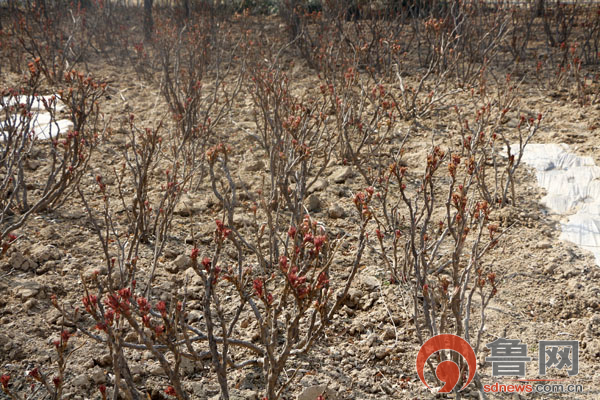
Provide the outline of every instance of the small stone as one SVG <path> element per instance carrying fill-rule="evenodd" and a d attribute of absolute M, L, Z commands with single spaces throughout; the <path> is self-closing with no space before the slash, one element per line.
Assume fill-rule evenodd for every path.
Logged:
<path fill-rule="evenodd" d="M 308 193 L 311 194 L 317 192 L 319 192 L 324 190 L 328 187 L 328 183 L 327 180 L 323 179 L 319 179 L 308 189 Z"/>
<path fill-rule="evenodd" d="M 199 301 L 203 299 L 204 287 L 201 285 L 196 285 L 190 284 L 188 287 L 188 299 L 191 300 L 195 300 Z"/>
<path fill-rule="evenodd" d="M 101 367 L 106 367 L 112 365 L 112 358 L 110 354 L 108 353 L 106 353 L 102 355 L 97 359 L 96 358 L 96 363 Z"/>
<path fill-rule="evenodd" d="M 352 335 L 356 335 L 361 333 L 365 331 L 366 328 L 365 328 L 364 324 L 361 323 L 357 321 L 353 323 L 349 330 L 349 333 Z"/>
<path fill-rule="evenodd" d="M 396 338 L 396 334 L 394 328 L 392 327 L 387 327 L 384 331 L 382 338 L 384 340 L 392 340 Z"/>
<path fill-rule="evenodd" d="M 41 275 L 46 273 L 52 270 L 55 271 L 59 271 L 59 270 L 61 266 L 58 261 L 51 260 L 46 262 L 42 264 L 39 264 L 35 271 L 36 275 Z M 63 272 L 64 270 L 66 268 L 63 268 Z"/>
<path fill-rule="evenodd" d="M 544 270 L 544 273 L 548 275 L 553 274 L 556 269 L 557 269 L 558 265 L 557 263 L 549 263 Z"/>
<path fill-rule="evenodd" d="M 219 386 L 215 384 L 210 384 L 212 385 L 206 385 L 206 391 L 209 396 L 216 395 L 220 392 L 220 388 Z"/>
<path fill-rule="evenodd" d="M 10 343 L 10 339 L 7 335 L 1 334 L 0 335 L 0 348 L 1 348 L 9 344 Z"/>
<path fill-rule="evenodd" d="M 130 365 L 130 370 L 131 374 L 136 375 L 141 375 L 143 372 L 141 365 L 137 364 L 132 364 L 134 365 Z"/>
<path fill-rule="evenodd" d="M 164 375 L 164 371 L 162 367 L 157 363 L 153 363 L 148 367 L 148 371 L 151 375 L 158 376 Z"/>
<path fill-rule="evenodd" d="M 89 281 L 96 275 L 101 276 L 105 275 L 107 272 L 107 268 L 104 266 L 95 266 L 85 270 L 82 275 L 84 280 Z"/>
<path fill-rule="evenodd" d="M 374 333 L 372 333 L 364 340 L 364 344 L 368 347 L 371 347 L 379 341 L 379 340 L 378 336 Z"/>
<path fill-rule="evenodd" d="M 258 400 L 260 399 L 259 394 L 257 391 L 249 390 L 243 390 L 231 389 L 230 392 L 230 400 Z"/>
<path fill-rule="evenodd" d="M 89 387 L 90 381 L 86 374 L 81 374 L 72 379 L 71 384 L 76 387 L 83 388 Z"/>
<path fill-rule="evenodd" d="M 241 214 L 236 214 L 234 217 L 233 225 L 237 228 L 251 226 L 254 224 L 254 219 L 251 217 L 247 215 Z"/>
<path fill-rule="evenodd" d="M 301 378 L 298 384 L 303 387 L 308 387 L 313 386 L 319 382 L 316 382 L 316 378 L 311 374 L 306 374 L 306 370 L 301 370 L 298 372 L 300 372 L 304 371 L 305 375 Z"/>
<path fill-rule="evenodd" d="M 389 348 L 385 347 L 380 347 L 376 349 L 375 353 L 375 357 L 380 360 L 384 358 L 389 355 L 391 350 Z"/>
<path fill-rule="evenodd" d="M 185 270 L 184 275 L 184 280 L 187 281 L 189 280 L 189 285 L 192 286 L 203 286 L 203 283 L 201 278 L 191 266 L 189 268 Z M 191 288 L 188 292 L 192 292 Z"/>
<path fill-rule="evenodd" d="M 31 170 L 34 171 L 38 169 L 41 165 L 41 162 L 37 160 L 29 159 L 26 162 L 26 167 Z"/>
<path fill-rule="evenodd" d="M 322 204 L 321 201 L 317 195 L 313 194 L 308 197 L 307 202 L 307 207 L 308 211 L 314 212 L 319 210 L 320 209 Z"/>
<path fill-rule="evenodd" d="M 138 343 L 138 336 L 136 332 L 132 331 L 125 336 L 125 341 L 131 343 Z"/>
<path fill-rule="evenodd" d="M 332 180 L 336 183 L 343 183 L 349 178 L 353 176 L 353 172 L 349 166 L 345 166 L 347 167 L 342 167 L 333 172 L 331 176 Z"/>
<path fill-rule="evenodd" d="M 184 271 L 190 267 L 191 265 L 192 260 L 191 259 L 188 255 L 184 254 L 180 254 L 175 260 L 171 262 L 166 265 L 166 270 L 171 273 L 178 273 L 176 272 Z"/>
<path fill-rule="evenodd" d="M 568 287 L 572 289 L 575 293 L 579 293 L 583 291 L 584 286 L 580 281 L 579 279 L 570 279 L 568 283 Z"/>
<path fill-rule="evenodd" d="M 34 281 L 26 281 L 16 286 L 15 291 L 16 295 L 25 301 L 38 295 L 42 288 L 40 284 Z"/>
<path fill-rule="evenodd" d="M 175 260 L 173 262 L 179 269 L 183 271 L 184 270 L 191 266 L 191 257 L 185 254 L 180 254 L 182 255 L 177 256 Z"/>
<path fill-rule="evenodd" d="M 188 317 L 188 322 L 191 323 L 200 321 L 203 317 L 203 313 L 201 311 L 197 310 L 193 310 L 189 312 Z"/>
<path fill-rule="evenodd" d="M 255 172 L 263 170 L 265 166 L 265 163 L 261 160 L 256 160 L 258 161 L 250 162 L 250 163 L 246 165 L 245 170 L 248 172 Z"/>
<path fill-rule="evenodd" d="M 166 247 L 164 251 L 164 257 L 168 259 L 173 259 L 177 257 L 179 255 L 179 251 L 169 246 L 170 247 Z"/>
<path fill-rule="evenodd" d="M 327 385 L 313 385 L 315 386 L 310 386 L 306 388 L 297 396 L 296 400 L 315 400 L 320 396 L 324 396 L 328 400 L 337 400 L 337 394 L 332 390 L 327 387 Z"/>
<path fill-rule="evenodd" d="M 355 288 L 351 288 L 348 290 L 346 302 L 350 307 L 356 308 L 360 303 L 363 293 L 361 290 Z"/>
<path fill-rule="evenodd" d="M 39 233 L 41 237 L 46 239 L 49 240 L 55 240 L 59 238 L 60 236 L 53 227 L 48 225 L 40 229 Z"/>
<path fill-rule="evenodd" d="M 332 359 L 336 361 L 340 361 L 342 358 L 342 354 L 338 351 L 333 350 L 331 354 Z"/>
<path fill-rule="evenodd" d="M 181 361 L 180 366 L 181 370 L 184 375 L 188 375 L 192 374 L 195 370 L 196 365 L 194 361 L 188 358 L 184 357 Z"/>
<path fill-rule="evenodd" d="M 344 218 L 346 215 L 345 211 L 338 203 L 331 205 L 328 209 L 328 216 L 333 219 Z"/>
<path fill-rule="evenodd" d="M 182 195 L 178 203 L 175 208 L 174 213 L 181 216 L 189 216 L 193 214 L 197 209 L 192 199 L 187 195 Z"/>
<path fill-rule="evenodd" d="M 208 397 L 207 396 L 205 389 L 204 391 L 203 383 L 196 381 L 192 381 L 194 382 L 190 382 L 190 384 L 192 391 L 196 397 L 200 399 Z"/>
<path fill-rule="evenodd" d="M 64 211 L 63 216 L 66 219 L 71 219 L 75 220 L 80 219 L 87 216 L 86 212 L 84 210 L 74 209 L 69 209 Z"/>
<path fill-rule="evenodd" d="M 372 276 L 363 276 L 361 279 L 362 284 L 369 290 L 374 290 L 380 287 L 381 285 L 380 280 Z"/>
<path fill-rule="evenodd" d="M 37 264 L 31 257 L 23 255 L 20 251 L 16 251 L 12 253 L 9 262 L 12 268 L 17 269 L 23 271 L 28 271 L 37 269 Z"/>
<path fill-rule="evenodd" d="M 552 244 L 550 242 L 546 241 L 541 241 L 537 243 L 536 248 L 539 249 L 547 249 L 552 248 Z"/>
<path fill-rule="evenodd" d="M 37 301 L 35 298 L 31 298 L 25 302 L 23 306 L 26 311 L 28 311 L 35 307 L 37 305 Z"/>
<path fill-rule="evenodd" d="M 375 302 L 375 299 L 371 297 L 369 297 L 366 301 L 362 302 L 360 309 L 364 311 L 367 310 L 372 307 Z"/>
<path fill-rule="evenodd" d="M 386 394 L 391 396 L 395 392 L 393 388 L 389 382 L 385 381 L 384 381 L 382 382 L 381 383 L 381 387 Z"/>
<path fill-rule="evenodd" d="M 91 378 L 93 382 L 97 385 L 100 384 L 104 384 L 107 382 L 106 375 L 102 369 L 98 367 L 94 367 L 90 372 Z M 132 369 L 131 371 L 132 375 L 134 373 Z"/>
<path fill-rule="evenodd" d="M 53 246 L 47 246 L 39 245 L 34 247 L 31 253 L 34 261 L 39 264 L 45 263 L 46 261 L 53 260 L 60 260 L 61 256 L 61 252 L 57 247 Z"/>

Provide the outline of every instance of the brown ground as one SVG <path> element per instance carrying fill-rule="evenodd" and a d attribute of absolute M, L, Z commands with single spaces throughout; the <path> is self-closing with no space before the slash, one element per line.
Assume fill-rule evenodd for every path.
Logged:
<path fill-rule="evenodd" d="M 508 206 L 493 217 L 511 229 L 486 259 L 500 277 L 499 290 L 489 307 L 483 343 L 489 343 L 499 337 L 518 339 L 527 344 L 533 361 L 529 364 L 527 378 L 535 378 L 537 374 L 537 342 L 543 340 L 580 340 L 580 373 L 567 383 L 582 383 L 586 394 L 561 395 L 565 398 L 599 399 L 600 319 L 600 271 L 592 256 L 573 245 L 559 240 L 559 218 L 548 213 L 538 202 L 543 194 L 530 171 L 523 167 L 518 176 L 518 208 Z M 55 293 L 61 303 L 79 305 L 82 295 L 80 273 L 88 273 L 103 264 L 96 237 L 92 232 L 80 200 L 73 199 L 60 209 L 50 213 L 35 215 L 19 233 L 21 238 L 0 266 L 0 372 L 13 375 L 13 385 L 25 384 L 22 378 L 24 371 L 38 365 L 50 365 L 55 352 L 51 344 L 61 328 L 61 318 L 50 302 L 50 296 Z M 414 366 L 419 346 L 409 316 L 411 301 L 398 286 L 391 285 L 371 243 L 362 269 L 353 287 L 352 300 L 308 356 L 297 361 L 303 372 L 296 383 L 284 397 L 293 398 L 307 387 L 322 383 L 336 393 L 339 399 L 432 398 L 419 381 Z M 524 83 L 521 108 L 545 113 L 543 125 L 534 142 L 566 142 L 579 154 L 593 155 L 599 165 L 598 138 L 600 130 L 589 128 L 600 125 L 600 106 L 582 108 L 565 93 L 555 94 Z M 167 112 L 156 87 L 140 81 L 126 66 L 111 65 L 100 60 L 88 62 L 89 70 L 100 79 L 111 81 L 110 89 L 101 104 L 103 112 L 112 116 L 114 128 L 131 112 L 148 123 L 162 118 Z M 65 399 L 98 398 L 97 384 L 106 382 L 104 350 L 79 333 L 73 340 L 75 346 L 83 345 L 70 359 Z M 189 194 L 193 207 L 193 217 L 178 215 L 164 258 L 164 266 L 192 247 L 185 242 L 191 222 L 199 234 L 210 237 L 215 210 L 208 190 Z M 351 218 L 331 219 L 326 212 L 330 205 L 339 204 L 350 214 L 352 207 L 352 194 L 365 185 L 357 174 L 338 185 L 328 176 L 342 167 L 338 162 L 324 173 L 328 186 L 315 192 L 324 205 L 313 215 L 333 230 L 352 229 L 355 223 Z M 108 175 L 119 162 L 123 136 L 117 133 L 106 140 L 93 160 L 86 184 L 97 174 Z M 155 363 L 147 353 L 132 354 L 135 377 L 140 386 L 157 395 L 166 385 Z M 452 127 L 449 116 L 442 113 L 423 121 L 408 145 L 417 160 L 425 155 L 434 128 L 443 131 Z M 199 366 L 190 365 L 184 382 L 194 399 L 212 398 L 219 393 L 213 374 Z M 260 369 L 248 368 L 232 372 L 230 379 L 239 398 L 258 398 L 260 385 Z M 224 128 L 234 149 L 233 159 L 244 166 L 253 162 L 246 148 L 251 144 L 242 131 L 226 121 Z M 182 282 L 182 276 L 161 268 L 157 282 L 159 296 L 165 296 Z M 243 92 L 231 118 L 245 127 L 252 129 L 249 97 Z M 314 76 L 301 60 L 296 60 L 296 67 L 288 73 L 298 87 L 314 85 Z M 490 353 L 483 351 L 478 354 L 483 384 L 507 381 L 491 377 L 491 367 L 482 360 Z M 254 189 L 260 185 L 259 173 L 242 172 L 242 176 Z M 528 398 L 562 398 L 558 395 L 527 395 Z M 4 75 L 3 84 L 14 83 L 15 76 Z M 191 312 L 198 312 L 200 305 L 191 301 Z"/>

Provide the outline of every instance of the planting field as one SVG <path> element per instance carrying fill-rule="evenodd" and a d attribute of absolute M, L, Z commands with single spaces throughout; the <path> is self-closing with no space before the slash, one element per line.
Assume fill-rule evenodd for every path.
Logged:
<path fill-rule="evenodd" d="M 385 1 L 351 3 L 340 0 L 121 2 L 0 2 L 0 393 L 1 399 L 392 399 L 469 398 L 600 399 L 600 15 L 600 7 L 592 2 Z"/>

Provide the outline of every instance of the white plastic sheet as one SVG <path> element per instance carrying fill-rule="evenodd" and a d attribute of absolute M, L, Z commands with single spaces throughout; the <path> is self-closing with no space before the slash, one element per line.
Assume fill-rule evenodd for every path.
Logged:
<path fill-rule="evenodd" d="M 46 140 L 44 139 L 56 138 L 59 134 L 64 133 L 73 127 L 73 123 L 69 120 L 65 119 L 52 119 L 51 114 L 46 111 L 43 99 L 45 99 L 48 105 L 57 111 L 63 110 L 66 107 L 57 99 L 52 99 L 52 95 L 40 96 L 30 99 L 26 96 L 21 96 L 17 98 L 4 98 L 4 102 L 9 106 L 14 105 L 18 103 L 27 104 L 31 103 L 31 111 L 33 114 L 30 123 L 29 129 L 37 139 Z M 12 114 L 8 119 L 0 122 L 0 141 L 4 141 L 8 136 L 7 127 L 12 126 L 14 127 L 27 122 L 22 120 L 20 116 Z M 2 111 L 2 106 L 0 106 L 0 111 Z"/>
<path fill-rule="evenodd" d="M 594 254 L 596 258 L 596 263 L 600 266 L 600 167 L 596 166 L 592 157 L 583 157 L 570 153 L 568 145 L 564 144 L 528 144 L 524 151 L 522 162 L 535 168 L 539 185 L 548 192 L 542 199 L 542 203 L 552 211 L 560 215 L 566 216 L 566 222 L 561 222 L 561 239 L 572 242 Z M 510 152 L 516 154 L 519 146 L 513 145 Z"/>
<path fill-rule="evenodd" d="M 5 97 L 3 103 L 9 103 L 5 105 L 11 106 L 18 104 L 28 104 L 31 100 L 31 111 L 45 111 L 46 109 L 44 104 L 44 100 L 51 107 L 56 109 L 56 111 L 60 111 L 64 109 L 65 105 L 56 97 L 52 95 L 35 96 L 34 95 L 32 99 L 27 96 L 23 95 L 22 96 L 10 97 Z M 0 105 L 0 111 L 4 108 Z"/>

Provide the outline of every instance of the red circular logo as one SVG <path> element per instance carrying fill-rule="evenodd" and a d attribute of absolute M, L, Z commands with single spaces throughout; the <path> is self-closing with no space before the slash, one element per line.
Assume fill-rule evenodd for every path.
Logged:
<path fill-rule="evenodd" d="M 477 362 L 475 352 L 469 343 L 461 337 L 450 334 L 442 334 L 433 337 L 426 341 L 421 348 L 417 356 L 416 365 L 419 378 L 429 389 L 431 387 L 425 382 L 424 375 L 424 367 L 429 357 L 438 351 L 443 350 L 452 350 L 460 354 L 466 360 L 469 372 L 468 379 L 460 391 L 464 390 L 471 382 L 475 374 L 477 366 Z M 459 367 L 454 361 L 446 360 L 436 366 L 436 377 L 445 384 L 438 392 L 441 393 L 450 393 L 459 381 L 461 374 Z"/>

